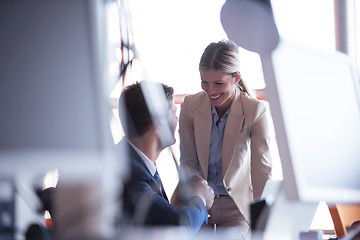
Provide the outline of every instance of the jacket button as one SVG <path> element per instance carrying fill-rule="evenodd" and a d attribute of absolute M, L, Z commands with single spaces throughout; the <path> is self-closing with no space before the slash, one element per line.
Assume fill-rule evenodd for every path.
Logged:
<path fill-rule="evenodd" d="M 229 188 L 228 187 L 227 192 L 229 192 L 233 189 Z"/>

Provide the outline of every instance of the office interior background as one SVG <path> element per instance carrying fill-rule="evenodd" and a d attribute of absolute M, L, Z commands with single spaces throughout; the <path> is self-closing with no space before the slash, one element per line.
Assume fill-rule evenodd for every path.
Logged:
<path fill-rule="evenodd" d="M 98 41 L 104 44 L 92 57 L 101 57 L 94 64 L 104 61 L 102 72 L 94 72 L 98 76 L 103 77 L 106 81 L 98 84 L 103 91 L 100 93 L 95 91 L 99 98 L 105 96 L 109 105 L 112 109 L 112 116 L 108 116 L 105 108 L 98 112 L 109 118 L 112 144 L 116 144 L 122 136 L 117 107 L 118 98 L 123 87 L 136 81 L 149 80 L 166 83 L 175 89 L 175 101 L 179 112 L 181 101 L 185 95 L 201 91 L 198 64 L 203 50 L 211 42 L 228 38 L 220 20 L 220 11 L 226 0 L 187 0 L 179 1 L 153 0 L 119 0 L 117 1 L 104 1 L 104 5 L 99 7 L 101 1 L 91 1 L 90 8 L 100 8 L 93 10 L 102 21 L 93 24 L 103 24 L 93 36 L 100 32 L 106 34 L 106 38 Z M 338 51 L 344 52 L 351 60 L 358 80 L 360 75 L 360 30 L 360 3 L 355 0 L 339 1 L 319 0 L 315 1 L 307 0 L 296 1 L 272 0 L 271 4 L 275 20 L 281 39 L 302 47 L 326 54 L 331 54 Z M 266 87 L 260 58 L 258 54 L 240 47 L 241 65 L 242 76 L 259 97 L 267 101 Z M 160 157 L 158 166 L 167 192 L 170 197 L 178 181 L 175 165 L 170 158 L 179 159 L 178 141 L 171 149 L 165 149 Z M 325 202 L 320 202 L 310 228 L 315 229 L 333 230 L 334 226 L 328 209 Z M 273 137 L 272 153 L 273 159 L 273 179 L 283 180 L 283 171 L 277 145 L 275 129 L 272 129 Z M 55 186 L 62 175 L 60 168 L 49 169 L 44 178 L 44 187 Z M 6 171 L 15 172 L 16 167 L 6 160 L 7 155 L 2 154 L 3 166 L 1 177 L 6 176 Z M 84 161 L 78 169 L 70 170 L 71 174 L 79 172 L 79 177 L 72 177 L 70 181 L 76 180 L 82 176 L 80 169 L 84 168 Z M 6 26 L 13 26 L 1 18 L 1 34 L 7 34 Z M 2 137 L 2 152 L 8 152 L 6 138 Z M 73 116 L 78 116 L 90 110 L 78 108 Z M 346 30 L 337 25 L 341 21 L 346 23 Z M 48 94 L 52 94 L 57 90 L 50 87 Z M 37 61 L 30 56 L 26 56 L 30 62 Z M 80 117 L 79 125 L 88 119 Z M 1 6 L 6 9 L 8 3 L 4 2 Z M 102 125 L 107 124 L 101 119 L 97 119 Z M 89 95 L 85 100 L 95 101 Z M 81 92 L 81 86 L 77 86 L 75 90 Z M 2 189 L 8 189 L 6 184 L 2 184 Z M 55 66 L 51 71 L 58 73 Z M 85 148 L 92 147 L 91 141 Z M 65 96 L 66 89 L 60 89 Z M 5 63 L 1 68 L 5 73 Z M 11 146 L 17 150 L 16 143 Z M 55 124 L 47 129 L 56 128 Z M 109 165 L 114 164 L 112 157 Z M 22 5 L 22 0 L 15 4 Z M 101 51 L 106 54 L 96 55 Z M 0 85 L 4 90 L 7 85 Z M 36 180 L 42 182 L 41 176 Z M 106 139 L 105 134 L 99 134 Z M 75 146 L 81 148 L 81 143 Z M 73 6 L 78 8 L 79 3 Z M 20 174 L 26 175 L 23 170 Z M 2 64 L 7 60 L 2 59 Z M 49 218 L 48 213 L 44 218 Z M 68 4 L 69 10 L 72 4 Z M 18 206 L 24 206 L 24 202 Z M 10 198 L 6 196 L 1 199 Z M 34 165 L 29 170 L 34 169 Z"/>
<path fill-rule="evenodd" d="M 201 90 L 198 69 L 198 63 L 203 50 L 209 43 L 227 38 L 219 17 L 220 10 L 225 1 L 184 1 L 175 3 L 162 0 L 154 1 L 137 0 L 128 2 L 131 15 L 131 32 L 134 37 L 134 43 L 139 54 L 140 61 L 139 65 L 134 60 L 134 69 L 139 66 L 146 78 L 162 82 L 174 87 L 177 97 L 176 102 L 179 111 L 182 97 L 187 94 L 195 93 Z M 346 19 L 347 25 L 346 40 L 337 39 L 342 30 L 336 27 L 340 12 L 339 1 L 329 1 L 325 0 L 315 1 L 308 0 L 304 1 L 273 0 L 271 3 L 276 23 L 280 36 L 286 40 L 314 50 L 330 54 L 336 51 L 343 51 L 351 57 L 358 75 L 360 74 L 360 64 L 358 59 L 360 55 L 360 33 L 357 29 L 360 23 L 359 13 L 360 9 L 360 4 L 355 1 L 346 1 Z M 266 87 L 259 55 L 240 47 L 241 66 L 241 72 L 245 80 L 256 93 L 259 98 L 266 98 Z M 167 160 L 172 157 L 170 151 L 164 151 L 160 158 L 159 170 L 166 179 L 165 186 L 171 195 L 177 183 L 176 170 L 174 164 Z M 312 224 L 312 229 L 334 229 L 330 214 L 325 202 L 321 202 Z M 276 141 L 275 131 L 273 130 L 272 154 L 273 160 L 273 178 L 279 180 L 283 179 L 281 164 Z M 179 140 L 173 147 L 178 159 L 179 155 L 178 148 Z M 114 98 L 119 95 L 120 87 L 114 90 Z M 129 77 L 131 82 L 139 76 Z M 340 41 L 345 42 L 346 49 L 341 45 Z M 114 136 L 115 141 L 119 140 L 121 136 Z"/>

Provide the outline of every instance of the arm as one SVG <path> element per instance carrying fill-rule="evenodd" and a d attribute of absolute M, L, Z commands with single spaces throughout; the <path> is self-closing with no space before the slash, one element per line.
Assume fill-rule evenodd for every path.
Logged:
<path fill-rule="evenodd" d="M 205 180 L 201 177 L 197 175 L 195 175 L 190 179 L 186 181 L 180 181 L 177 186 L 174 192 L 173 193 L 171 200 L 171 204 L 176 207 L 182 207 L 187 200 L 193 196 L 197 196 L 201 198 L 207 209 L 209 209 L 212 207 L 214 200 L 214 192 L 212 188 L 208 184 L 206 180 Z"/>
<path fill-rule="evenodd" d="M 180 158 L 181 174 L 187 175 L 189 179 L 194 175 L 198 175 L 202 176 L 202 172 L 197 156 L 195 141 L 194 132 L 193 109 L 191 109 L 191 103 L 187 102 L 188 98 L 185 96 L 183 103 L 182 101 L 179 119 L 179 127 L 180 149 L 180 154 L 181 152 Z"/>
<path fill-rule="evenodd" d="M 258 114 L 256 117 L 252 126 L 250 130 L 251 146 L 251 175 L 253 187 L 253 191 L 254 199 L 260 198 L 264 188 L 266 182 L 271 176 L 271 171 L 272 167 L 271 165 L 270 144 L 269 121 L 267 116 L 268 112 L 264 103 L 260 102 L 256 104 Z"/>
<path fill-rule="evenodd" d="M 200 197 L 194 196 L 188 200 L 182 208 L 177 208 L 172 205 L 163 197 L 152 188 L 151 184 L 152 182 L 150 174 L 145 173 L 141 167 L 132 172 L 132 178 L 128 184 L 124 187 L 124 193 L 125 211 L 130 208 L 133 208 L 132 218 L 135 225 L 173 225 L 175 226 L 182 225 L 190 227 L 196 231 L 207 221 L 208 214 L 205 206 Z"/>

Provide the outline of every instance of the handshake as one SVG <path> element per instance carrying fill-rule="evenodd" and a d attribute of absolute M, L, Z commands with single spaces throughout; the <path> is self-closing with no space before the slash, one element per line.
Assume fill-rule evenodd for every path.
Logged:
<path fill-rule="evenodd" d="M 180 208 L 185 205 L 188 200 L 195 196 L 200 197 L 203 201 L 208 211 L 212 207 L 214 200 L 214 193 L 213 188 L 209 186 L 207 181 L 198 175 L 195 175 L 190 178 L 186 180 L 180 180 L 172 196 L 170 203 L 175 207 Z"/>

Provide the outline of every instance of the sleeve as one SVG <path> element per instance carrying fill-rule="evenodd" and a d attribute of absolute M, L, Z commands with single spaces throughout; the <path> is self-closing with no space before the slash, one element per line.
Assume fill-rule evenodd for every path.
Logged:
<path fill-rule="evenodd" d="M 271 138 L 269 129 L 269 125 L 268 112 L 266 106 L 263 102 L 258 102 L 256 106 L 257 111 L 256 112 L 257 114 L 255 118 L 252 126 L 250 130 L 251 146 L 251 177 L 253 187 L 253 191 L 254 199 L 259 199 L 263 191 L 266 182 L 271 176 L 272 165 L 270 151 L 270 140 Z"/>
<path fill-rule="evenodd" d="M 134 225 L 172 225 L 177 226 L 179 225 L 191 227 L 194 231 L 198 231 L 203 224 L 207 222 L 208 213 L 202 200 L 197 197 L 191 199 L 181 208 L 177 208 L 172 205 L 163 197 L 152 188 L 150 184 L 151 181 L 145 177 L 136 177 L 127 185 L 126 190 L 128 199 L 134 207 L 133 217 L 132 221 Z M 135 176 L 140 176 L 143 174 L 135 172 L 134 171 Z"/>
<path fill-rule="evenodd" d="M 194 130 L 193 110 L 190 108 L 191 104 L 188 99 L 188 97 L 185 97 L 181 105 L 179 120 L 179 127 L 180 149 L 180 155 L 181 177 L 187 176 L 186 177 L 190 178 L 191 176 L 196 174 L 202 176 L 201 168 L 198 160 L 195 141 Z"/>

